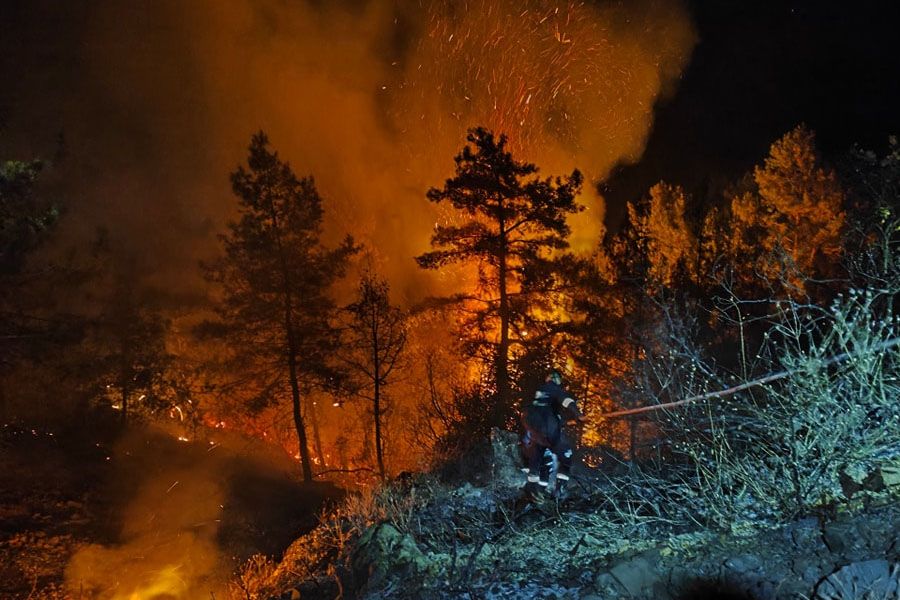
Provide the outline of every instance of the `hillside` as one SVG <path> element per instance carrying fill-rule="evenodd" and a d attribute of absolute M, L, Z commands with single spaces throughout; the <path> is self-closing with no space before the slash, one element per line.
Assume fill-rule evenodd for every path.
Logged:
<path fill-rule="evenodd" d="M 692 529 L 667 518 L 667 510 L 653 510 L 659 499 L 639 483 L 646 476 L 637 465 L 618 464 L 599 469 L 579 468 L 573 490 L 567 499 L 538 506 L 525 503 L 515 483 L 521 476 L 513 462 L 515 436 L 506 432 L 495 432 L 491 476 L 471 483 L 441 483 L 436 476 L 427 475 L 359 497 L 314 531 L 296 541 L 280 564 L 265 563 L 245 572 L 248 598 L 502 598 L 611 599 L 745 598 L 758 600 L 798 598 L 830 599 L 895 598 L 900 571 L 900 507 L 894 489 L 873 478 L 867 489 L 857 489 L 848 505 L 830 507 L 783 524 L 747 521 L 735 524 L 732 532 L 714 531 L 697 523 Z"/>

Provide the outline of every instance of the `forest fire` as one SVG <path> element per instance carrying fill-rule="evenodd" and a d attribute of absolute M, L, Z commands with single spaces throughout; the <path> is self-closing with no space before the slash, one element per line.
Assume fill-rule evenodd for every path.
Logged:
<path fill-rule="evenodd" d="M 605 561 L 613 551 L 633 555 L 661 543 L 658 564 L 688 547 L 660 536 L 771 530 L 797 517 L 896 493 L 896 373 L 900 151 L 895 138 L 873 152 L 850 149 L 858 132 L 838 131 L 834 114 L 854 113 L 836 101 L 827 118 L 818 113 L 839 92 L 820 81 L 808 116 L 761 73 L 812 73 L 807 56 L 837 51 L 821 6 L 752 18 L 733 7 L 678 0 L 346 0 L 162 2 L 152 7 L 104 0 L 57 8 L 17 1 L 0 12 L 0 108 L 0 475 L 0 596 L 19 599 L 150 600 L 202 598 L 269 600 L 282 597 L 410 597 L 412 582 L 439 597 L 558 597 L 614 597 L 607 584 L 640 598 Z M 565 547 L 567 556 L 534 558 L 530 551 Z M 42 141 L 51 122 L 62 134 L 55 148 Z M 507 565 L 527 565 L 544 579 L 504 571 Z M 840 86 L 848 105 L 858 101 L 850 84 Z M 879 118 L 896 114 L 891 100 Z"/>

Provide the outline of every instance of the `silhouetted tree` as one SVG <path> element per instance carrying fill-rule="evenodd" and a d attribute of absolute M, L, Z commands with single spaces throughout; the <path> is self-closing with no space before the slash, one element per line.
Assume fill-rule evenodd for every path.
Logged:
<path fill-rule="evenodd" d="M 435 249 L 416 258 L 422 268 L 437 269 L 457 262 L 477 267 L 479 288 L 476 296 L 455 296 L 452 300 L 468 304 L 463 330 L 468 336 L 473 348 L 480 351 L 490 363 L 491 379 L 498 400 L 492 404 L 493 421 L 500 424 L 511 404 L 510 350 L 513 344 L 521 342 L 528 333 L 527 321 L 534 320 L 533 308 L 542 300 L 538 295 L 553 283 L 554 253 L 567 248 L 570 231 L 566 217 L 583 209 L 574 199 L 582 185 L 582 175 L 576 169 L 569 176 L 543 179 L 536 176 L 538 169 L 534 164 L 517 161 L 506 148 L 507 140 L 502 134 L 497 140 L 493 133 L 483 128 L 469 130 L 466 147 L 455 157 L 456 175 L 446 181 L 443 189 L 433 188 L 426 193 L 429 200 L 437 203 L 448 202 L 459 212 L 460 223 L 437 225 L 430 241 Z"/>
<path fill-rule="evenodd" d="M 218 331 L 230 341 L 244 371 L 253 375 L 261 391 L 262 401 L 275 401 L 283 396 L 283 381 L 288 384 L 304 480 L 311 481 L 312 471 L 301 397 L 302 390 L 317 382 L 327 381 L 334 373 L 329 361 L 337 340 L 329 321 L 334 311 L 334 304 L 328 293 L 331 284 L 343 275 L 350 256 L 357 250 L 349 236 L 335 249 L 325 248 L 320 241 L 323 213 L 322 202 L 311 177 L 297 178 L 289 165 L 269 149 L 266 134 L 260 132 L 253 136 L 249 149 L 248 168 L 241 166 L 231 176 L 233 190 L 238 198 L 240 218 L 228 224 L 229 234 L 220 236 L 225 255 L 205 267 L 207 279 L 221 286 L 222 297 L 217 309 L 219 320 L 217 324 L 208 324 L 207 331 Z"/>
<path fill-rule="evenodd" d="M 57 206 L 40 198 L 35 189 L 43 166 L 41 160 L 0 162 L 0 369 L 11 366 L 13 362 L 28 353 L 30 347 L 51 335 L 55 322 L 34 305 L 34 299 L 26 294 L 24 289 L 36 275 L 26 273 L 26 260 L 47 237 L 58 219 L 59 211 Z"/>
<path fill-rule="evenodd" d="M 357 383 L 355 393 L 371 403 L 374 428 L 374 437 L 378 472 L 383 479 L 385 474 L 382 426 L 387 407 L 385 390 L 398 364 L 407 340 L 407 333 L 405 315 L 399 308 L 390 304 L 388 283 L 371 272 L 364 272 L 360 281 L 356 301 L 345 308 L 351 317 L 347 328 L 341 355 Z"/>
<path fill-rule="evenodd" d="M 95 400 L 103 399 L 121 411 L 122 422 L 126 424 L 131 413 L 140 408 L 151 413 L 163 408 L 166 401 L 167 375 L 172 365 L 172 359 L 165 346 L 170 323 L 150 299 L 150 292 L 141 285 L 134 261 L 117 256 L 107 268 L 106 281 L 94 281 L 96 287 L 106 286 L 106 290 L 93 296 L 99 310 L 97 315 L 87 320 L 84 339 L 79 349 L 81 368 L 89 397 Z"/>
<path fill-rule="evenodd" d="M 7 161 L 0 164 L 0 274 L 7 276 L 21 269 L 25 258 L 44 238 L 47 231 L 56 222 L 59 208 L 39 199 L 34 189 L 44 164 L 38 160 L 32 161 Z"/>
<path fill-rule="evenodd" d="M 849 270 L 856 286 L 871 285 L 875 282 L 879 288 L 895 291 L 900 287 L 900 252 L 896 251 L 900 243 L 900 144 L 896 136 L 891 136 L 887 153 L 883 156 L 857 148 L 853 149 L 843 166 L 842 175 L 849 189 L 850 204 L 846 240 Z"/>

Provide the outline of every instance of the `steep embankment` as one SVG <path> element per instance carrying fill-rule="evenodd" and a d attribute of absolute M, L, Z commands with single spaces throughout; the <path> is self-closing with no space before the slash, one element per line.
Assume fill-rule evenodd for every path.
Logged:
<path fill-rule="evenodd" d="M 663 510 L 653 510 L 652 485 L 641 487 L 641 474 L 626 465 L 599 470 L 580 469 L 569 498 L 538 507 L 521 502 L 518 490 L 522 478 L 515 461 L 514 434 L 495 434 L 492 464 L 483 477 L 452 486 L 428 475 L 356 498 L 311 534 L 301 538 L 289 549 L 282 562 L 257 569 L 246 590 L 251 598 L 312 598 L 354 597 L 369 598 L 550 598 L 595 599 L 624 598 L 649 599 L 721 597 L 764 599 L 784 598 L 861 599 L 874 592 L 877 598 L 896 597 L 900 556 L 900 507 L 892 491 L 880 483 L 850 494 L 855 500 L 833 510 L 778 524 L 763 520 L 735 522 L 731 532 L 670 521 Z"/>

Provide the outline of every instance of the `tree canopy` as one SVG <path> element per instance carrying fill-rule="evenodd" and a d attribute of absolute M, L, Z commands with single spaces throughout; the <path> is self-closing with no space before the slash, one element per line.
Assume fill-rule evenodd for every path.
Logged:
<path fill-rule="evenodd" d="M 567 176 L 539 178 L 537 165 L 515 159 L 507 148 L 507 139 L 503 134 L 498 138 L 489 130 L 479 127 L 468 131 L 467 144 L 455 158 L 455 175 L 446 181 L 443 188 L 431 188 L 426 195 L 434 203 L 449 203 L 456 211 L 450 222 L 436 226 L 431 239 L 433 250 L 415 258 L 421 267 L 434 270 L 453 263 L 469 264 L 477 270 L 478 285 L 476 295 L 458 295 L 453 299 L 468 305 L 461 330 L 466 331 L 469 344 L 487 363 L 498 402 L 494 403 L 496 421 L 501 420 L 511 401 L 512 389 L 510 366 L 512 346 L 526 342 L 530 326 L 541 320 L 536 310 L 543 300 L 541 295 L 554 285 L 555 254 L 568 248 L 569 227 L 567 217 L 584 209 L 575 201 L 584 179 L 577 169 Z"/>
<path fill-rule="evenodd" d="M 238 199 L 239 219 L 228 224 L 229 233 L 219 236 L 225 253 L 206 267 L 207 279 L 221 287 L 221 300 L 217 306 L 218 322 L 207 324 L 206 331 L 221 333 L 230 342 L 236 360 L 249 372 L 257 405 L 264 405 L 290 398 L 304 478 L 310 481 L 312 474 L 305 418 L 314 418 L 311 402 L 301 403 L 301 394 L 335 376 L 331 355 L 338 338 L 330 323 L 336 305 L 328 293 L 331 285 L 344 274 L 349 258 L 357 249 L 349 236 L 336 248 L 327 248 L 321 242 L 323 213 L 322 200 L 311 177 L 298 178 L 289 165 L 270 149 L 267 136 L 261 131 L 253 136 L 250 146 L 247 167 L 240 166 L 231 176 L 233 190 Z"/>

